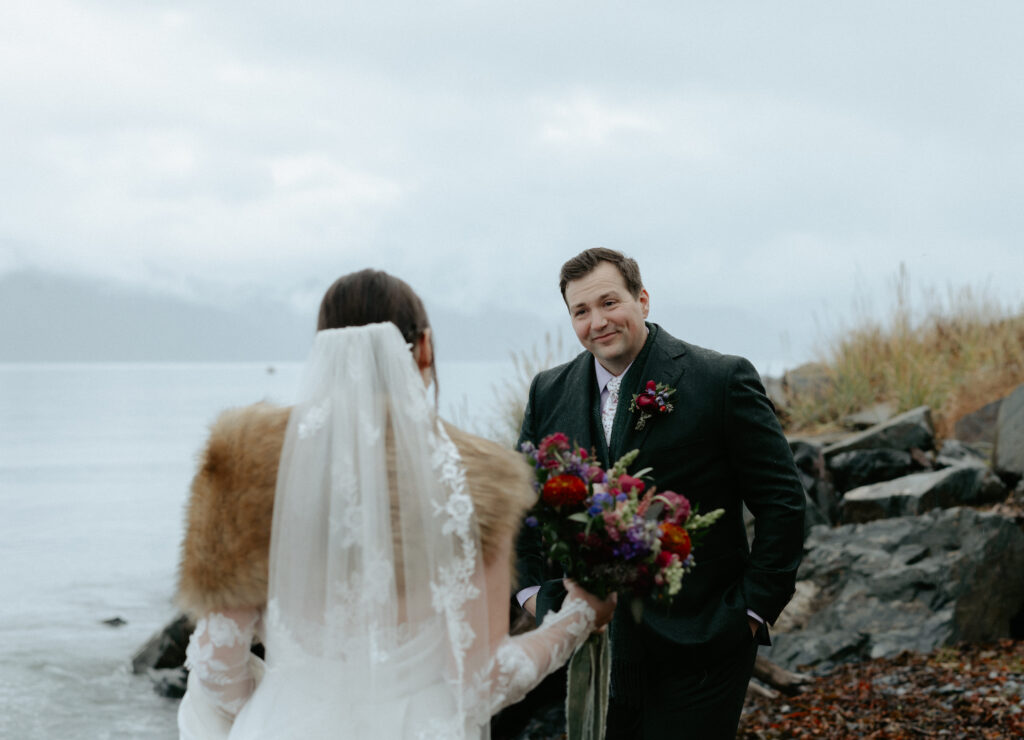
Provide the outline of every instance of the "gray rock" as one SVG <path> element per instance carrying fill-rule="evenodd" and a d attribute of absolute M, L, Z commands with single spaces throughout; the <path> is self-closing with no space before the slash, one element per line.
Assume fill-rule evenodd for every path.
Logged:
<path fill-rule="evenodd" d="M 971 465 L 956 465 L 942 470 L 912 474 L 891 480 L 860 487 L 846 492 L 841 503 L 841 515 L 843 523 L 860 523 L 886 518 L 920 514 L 932 509 L 993 502 L 1005 498 L 1005 487 L 1000 493 L 989 486 L 992 481 L 985 468 Z"/>
<path fill-rule="evenodd" d="M 1001 502 L 1006 501 L 1012 492 L 1002 479 L 993 471 L 986 468 L 978 491 L 976 495 L 975 505 Z"/>
<path fill-rule="evenodd" d="M 922 406 L 903 413 L 882 424 L 877 425 L 826 447 L 823 451 L 826 461 L 838 454 L 852 450 L 871 449 L 894 449 L 908 452 L 915 448 L 923 450 L 933 449 L 934 443 L 934 428 L 929 407 Z"/>
<path fill-rule="evenodd" d="M 807 542 L 807 552 L 799 571 L 794 615 L 789 606 L 777 622 L 772 647 L 760 649 L 763 655 L 791 670 L 803 665 L 823 668 L 847 660 L 892 656 L 906 649 L 924 652 L 962 640 L 987 641 L 1011 636 L 1011 620 L 1024 608 L 1024 532 L 1010 517 L 961 507 L 934 511 L 918 517 L 903 517 L 831 528 L 816 527 Z"/>
<path fill-rule="evenodd" d="M 839 519 L 839 496 L 831 481 L 826 468 L 821 445 L 802 439 L 790 440 L 790 445 L 799 476 L 809 500 L 825 519 L 820 521 L 813 513 L 805 517 L 805 522 L 836 524 Z"/>
<path fill-rule="evenodd" d="M 164 627 L 153 635 L 136 653 L 132 659 L 133 674 L 145 674 L 151 669 L 164 669 L 181 667 L 185 661 L 185 652 L 193 626 L 185 614 L 179 614 Z"/>
<path fill-rule="evenodd" d="M 821 525 L 829 525 L 833 524 L 806 490 L 805 491 L 805 510 L 804 533 L 806 537 L 813 527 Z"/>
<path fill-rule="evenodd" d="M 994 469 L 1012 488 L 1024 475 L 1024 385 L 1020 385 L 1005 399 L 999 409 L 994 446 Z"/>
<path fill-rule="evenodd" d="M 894 449 L 858 449 L 836 454 L 829 459 L 828 466 L 834 484 L 837 490 L 843 492 L 870 484 L 902 477 L 911 474 L 918 468 L 910 452 Z"/>
<path fill-rule="evenodd" d="M 154 690 L 161 696 L 177 699 L 184 697 L 187 686 L 188 672 L 185 666 L 176 668 L 148 669 L 147 673 L 154 686 Z"/>
<path fill-rule="evenodd" d="M 991 453 L 991 446 L 984 444 L 969 444 L 957 439 L 948 439 L 943 442 L 936 459 L 937 467 L 947 467 L 951 465 L 960 464 L 987 466 L 989 457 Z"/>
<path fill-rule="evenodd" d="M 845 440 L 852 436 L 850 431 L 831 430 L 816 434 L 809 434 L 787 435 L 787 441 L 790 443 L 791 447 L 795 444 L 803 442 L 820 447 L 828 446 Z"/>
<path fill-rule="evenodd" d="M 961 417 L 954 424 L 954 432 L 956 439 L 968 443 L 984 442 L 989 444 L 994 443 L 998 413 L 1003 399 L 999 399 Z"/>
<path fill-rule="evenodd" d="M 896 407 L 893 403 L 883 402 L 874 405 L 857 413 L 852 414 L 845 417 L 841 420 L 842 425 L 848 429 L 863 430 L 889 421 L 896 414 Z"/>

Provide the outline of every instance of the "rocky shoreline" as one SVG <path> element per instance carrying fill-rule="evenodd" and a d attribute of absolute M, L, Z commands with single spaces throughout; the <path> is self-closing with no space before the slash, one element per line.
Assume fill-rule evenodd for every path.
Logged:
<path fill-rule="evenodd" d="M 946 651 L 982 650 L 978 645 L 996 645 L 994 655 L 1009 655 L 1012 677 L 995 670 L 1002 724 L 1018 727 L 1024 710 L 1021 658 L 1024 650 L 1024 399 L 1024 384 L 1005 397 L 955 422 L 957 439 L 936 440 L 930 409 L 924 406 L 896 415 L 884 404 L 848 418 L 849 429 L 824 435 L 789 438 L 807 497 L 805 557 L 798 573 L 797 593 L 773 628 L 773 645 L 759 654 L 783 670 L 806 672 L 814 676 L 795 700 L 755 681 L 742 726 L 743 737 L 771 738 L 813 734 L 825 737 L 915 737 L 919 723 L 899 732 L 890 729 L 907 718 L 887 716 L 911 704 L 891 698 L 924 691 L 908 666 L 918 665 L 929 676 Z M 181 697 L 187 676 L 182 664 L 190 627 L 181 616 L 143 646 L 133 660 L 133 671 L 150 676 L 161 695 Z M 560 738 L 561 700 L 540 693 L 495 729 L 495 738 Z M 842 707 L 864 706 L 866 690 L 873 698 L 869 704 L 877 722 L 869 728 Z M 994 702 L 966 688 L 950 692 L 987 706 Z M 917 712 L 933 718 L 953 706 L 940 701 Z M 997 737 L 968 729 L 951 737 Z M 860 672 L 873 677 L 868 687 L 851 679 Z M 839 717 L 833 734 L 824 731 L 829 716 Z M 903 695 L 885 686 L 906 685 Z M 780 392 L 780 384 L 768 382 L 769 392 Z M 991 711 L 982 718 L 992 725 Z"/>
<path fill-rule="evenodd" d="M 841 662 L 897 656 L 903 650 L 926 652 L 965 641 L 976 642 L 1024 638 L 1024 462 L 1024 384 L 1001 401 L 959 421 L 955 428 L 972 430 L 962 439 L 935 440 L 930 411 L 926 406 L 878 421 L 868 427 L 821 438 L 792 438 L 791 443 L 808 497 L 807 540 L 795 597 L 773 629 L 773 646 L 762 651 L 767 658 L 791 670 L 826 670 Z"/>

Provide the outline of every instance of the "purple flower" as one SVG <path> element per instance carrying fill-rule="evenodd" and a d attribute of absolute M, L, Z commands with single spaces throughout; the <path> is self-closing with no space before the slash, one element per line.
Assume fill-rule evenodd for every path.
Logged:
<path fill-rule="evenodd" d="M 596 516 L 603 511 L 603 507 L 599 504 L 595 503 L 588 508 L 588 513 L 592 516 Z"/>
<path fill-rule="evenodd" d="M 615 498 L 617 502 L 624 502 L 628 500 L 628 495 L 620 492 Z"/>
<path fill-rule="evenodd" d="M 533 528 L 537 527 L 539 523 L 536 517 L 532 516 L 525 517 L 524 523 L 529 527 Z"/>

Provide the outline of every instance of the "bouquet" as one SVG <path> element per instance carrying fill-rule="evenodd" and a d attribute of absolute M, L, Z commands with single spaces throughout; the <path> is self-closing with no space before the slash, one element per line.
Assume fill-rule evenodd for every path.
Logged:
<path fill-rule="evenodd" d="M 538 501 L 525 521 L 528 526 L 539 527 L 547 556 L 561 565 L 567 575 L 589 591 L 602 598 L 614 591 L 624 596 L 668 602 L 681 590 L 684 575 L 696 567 L 693 551 L 708 528 L 725 512 L 721 508 L 702 515 L 692 509 L 687 497 L 672 491 L 659 492 L 642 480 L 650 468 L 630 475 L 626 471 L 640 453 L 636 449 L 623 456 L 607 471 L 593 464 L 587 451 L 571 443 L 565 434 L 557 433 L 544 438 L 538 447 L 525 442 L 521 449 L 535 467 Z"/>
<path fill-rule="evenodd" d="M 559 432 L 545 437 L 538 446 L 525 442 L 520 449 L 534 465 L 538 500 L 526 520 L 526 526 L 539 527 L 546 554 L 583 588 L 602 598 L 613 592 L 630 597 L 634 619 L 640 620 L 642 599 L 670 602 L 681 589 L 684 575 L 695 567 L 693 551 L 706 530 L 725 512 L 722 508 L 700 516 L 684 496 L 672 491 L 658 492 L 642 480 L 649 468 L 630 475 L 626 472 L 640 452 L 631 450 L 607 470 L 592 463 L 592 456 Z M 607 632 L 592 634 L 571 658 L 568 669 L 567 705 L 567 736 L 569 740 L 603 740 L 610 678 L 610 650 Z"/>

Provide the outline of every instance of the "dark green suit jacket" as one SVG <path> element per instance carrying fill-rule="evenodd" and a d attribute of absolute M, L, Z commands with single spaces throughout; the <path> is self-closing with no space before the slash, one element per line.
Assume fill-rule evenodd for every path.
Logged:
<path fill-rule="evenodd" d="M 803 548 L 804 495 L 788 445 L 755 369 L 747 360 L 710 351 L 676 339 L 655 324 L 648 324 L 649 338 L 623 380 L 612 435 L 612 448 L 607 450 L 601 426 L 593 356 L 586 351 L 567 364 L 540 373 L 533 379 L 519 439 L 538 443 L 546 435 L 561 431 L 584 448 L 594 448 L 606 465 L 634 448 L 641 450 L 631 470 L 652 467 L 651 477 L 660 490 L 673 490 L 686 496 L 703 513 L 722 507 L 726 514 L 714 524 L 695 554 L 696 568 L 684 578 L 682 590 L 669 608 L 652 603 L 644 604 L 643 625 L 672 643 L 708 657 L 749 639 L 747 608 L 772 624 L 792 595 Z M 537 530 L 524 529 L 517 546 L 520 588 L 539 584 L 538 619 L 560 603 L 565 591 L 541 551 Z M 637 416 L 629 411 L 630 400 L 650 379 L 676 388 L 673 412 L 649 419 L 642 431 L 635 431 Z M 755 517 L 755 540 L 748 546 L 742 511 L 744 502 Z"/>

